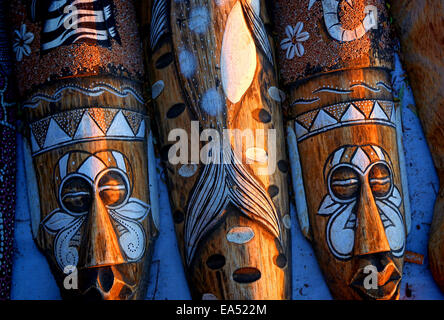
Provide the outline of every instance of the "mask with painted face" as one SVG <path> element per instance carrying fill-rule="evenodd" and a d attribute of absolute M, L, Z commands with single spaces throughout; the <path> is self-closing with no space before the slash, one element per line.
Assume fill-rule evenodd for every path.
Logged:
<path fill-rule="evenodd" d="M 386 70 L 391 68 L 393 55 L 390 43 L 390 31 L 384 27 L 387 17 L 383 2 L 379 1 L 310 1 L 306 6 L 297 1 L 275 1 L 276 31 L 280 40 L 279 55 L 280 71 L 288 92 L 287 133 L 299 222 L 303 233 L 312 242 L 320 266 L 333 297 L 339 299 L 394 299 L 398 297 L 405 249 L 406 233 L 410 222 L 407 189 L 403 171 L 399 113 L 393 101 L 390 77 Z"/>
<path fill-rule="evenodd" d="M 158 232 L 157 197 L 154 193 L 155 174 L 151 135 L 142 92 L 143 69 L 138 41 L 136 24 L 124 20 L 135 21 L 135 13 L 131 3 L 124 1 L 32 1 L 29 5 L 15 0 L 11 6 L 12 19 L 16 28 L 16 69 L 28 123 L 28 139 L 25 143 L 25 156 L 33 235 L 38 246 L 45 253 L 63 296 L 68 298 L 107 299 L 145 299 L 150 260 L 154 240 Z M 83 16 L 77 15 L 81 9 Z"/>

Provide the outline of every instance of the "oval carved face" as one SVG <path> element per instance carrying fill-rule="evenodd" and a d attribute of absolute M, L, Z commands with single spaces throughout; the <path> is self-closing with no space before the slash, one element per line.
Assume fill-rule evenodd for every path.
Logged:
<path fill-rule="evenodd" d="M 101 199 L 105 205 L 111 208 L 116 208 L 122 205 L 127 199 L 129 195 L 129 184 L 127 176 L 122 172 L 115 169 L 111 169 L 104 172 L 98 179 L 97 184 L 97 188 L 99 195 Z"/>
<path fill-rule="evenodd" d="M 62 183 L 60 190 L 60 199 L 62 207 L 73 214 L 80 214 L 88 212 L 96 192 L 105 206 L 112 208 L 117 208 L 123 204 L 128 199 L 130 191 L 129 181 L 127 175 L 123 172 L 115 168 L 103 170 L 96 179 L 95 185 L 86 177 L 75 173 L 67 177 Z"/>
<path fill-rule="evenodd" d="M 137 295 L 140 277 L 143 273 L 144 258 L 147 250 L 149 227 L 148 215 L 151 207 L 145 202 L 148 198 L 145 189 L 144 175 L 135 178 L 129 161 L 121 152 L 110 150 L 93 154 L 83 151 L 71 151 L 60 158 L 54 172 L 54 185 L 58 206 L 43 219 L 42 225 L 47 233 L 53 237 L 52 249 L 55 261 L 60 271 L 78 269 L 79 275 L 79 291 L 84 296 L 90 291 L 99 292 L 100 297 L 125 299 Z M 111 282 L 104 284 L 101 274 L 105 271 Z M 124 278 L 119 274 L 126 274 L 130 271 L 131 275 Z"/>

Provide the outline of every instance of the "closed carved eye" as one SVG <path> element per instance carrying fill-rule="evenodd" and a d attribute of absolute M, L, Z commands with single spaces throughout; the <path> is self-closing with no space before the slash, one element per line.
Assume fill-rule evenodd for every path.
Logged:
<path fill-rule="evenodd" d="M 338 198 L 342 200 L 348 200 L 357 197 L 360 187 L 360 181 L 359 176 L 357 172 L 351 168 L 343 166 L 335 169 L 331 176 L 330 181 L 330 187 L 334 195 Z"/>
<path fill-rule="evenodd" d="M 99 179 L 97 186 L 97 189 L 100 197 L 104 204 L 111 207 L 115 207 L 121 205 L 127 198 L 129 190 L 128 180 L 123 173 L 117 170 L 113 170 L 111 169 L 103 174 Z"/>
<path fill-rule="evenodd" d="M 377 164 L 370 170 L 369 175 L 369 183 L 372 191 L 375 197 L 386 197 L 390 191 L 392 187 L 392 177 L 389 169 L 386 165 L 381 163 L 382 164 Z"/>
<path fill-rule="evenodd" d="M 82 213 L 87 212 L 91 204 L 92 200 L 92 187 L 89 181 L 84 178 L 80 176 L 73 176 L 67 179 L 66 179 L 61 188 L 60 200 L 62 204 L 69 212 L 76 213 Z"/>

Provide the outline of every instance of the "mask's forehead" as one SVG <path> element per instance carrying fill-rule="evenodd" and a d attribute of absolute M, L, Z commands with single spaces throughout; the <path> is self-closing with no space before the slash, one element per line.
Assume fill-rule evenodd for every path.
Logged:
<path fill-rule="evenodd" d="M 104 151 L 93 154 L 81 151 L 76 151 L 74 152 L 70 152 L 61 157 L 55 171 L 55 180 L 60 183 L 66 176 L 72 173 L 79 173 L 94 181 L 98 174 L 106 168 L 112 167 L 113 168 L 118 168 L 130 176 L 131 174 L 128 162 L 125 156 L 118 151 Z"/>
<path fill-rule="evenodd" d="M 376 162 L 382 161 L 387 162 L 390 166 L 390 160 L 386 152 L 381 148 L 377 146 L 373 145 L 364 145 L 360 146 L 345 146 L 338 149 L 332 153 L 327 161 L 326 165 L 324 169 L 324 177 L 326 178 L 331 169 L 336 166 L 340 164 L 349 164 L 359 169 L 360 173 L 365 173 L 372 164 Z"/>

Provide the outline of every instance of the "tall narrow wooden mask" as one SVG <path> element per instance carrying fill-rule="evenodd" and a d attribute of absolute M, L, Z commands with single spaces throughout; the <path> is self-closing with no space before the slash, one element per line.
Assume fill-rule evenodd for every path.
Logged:
<path fill-rule="evenodd" d="M 14 24 L 14 48 L 18 81 L 29 126 L 29 138 L 25 154 L 29 196 L 31 203 L 32 231 L 37 244 L 46 256 L 64 297 L 83 297 L 105 299 L 144 299 L 150 256 L 157 231 L 157 211 L 150 198 L 157 199 L 151 192 L 149 180 L 153 179 L 153 163 L 147 156 L 151 138 L 141 87 L 143 72 L 140 47 L 132 1 L 90 1 L 18 1 L 11 4 L 11 14 Z"/>
<path fill-rule="evenodd" d="M 289 297 L 290 279 L 289 220 L 286 179 L 288 168 L 285 156 L 280 103 L 284 96 L 277 88 L 272 41 L 264 27 L 268 22 L 264 0 L 198 1 L 176 1 L 154 0 L 143 1 L 141 7 L 143 30 L 151 30 L 143 37 L 153 99 L 157 107 L 163 158 L 168 176 L 170 195 L 179 243 L 193 296 L 198 299 L 284 299 Z M 185 161 L 172 161 L 179 153 Z"/>
<path fill-rule="evenodd" d="M 405 197 L 399 157 L 397 126 L 397 114 L 393 100 L 390 76 L 392 53 L 386 12 L 382 1 L 275 1 L 274 12 L 277 36 L 280 74 L 288 94 L 287 103 L 287 128 L 289 149 L 299 222 L 305 236 L 311 240 L 318 260 L 333 297 L 340 299 L 394 299 L 398 297 L 406 242 Z"/>

